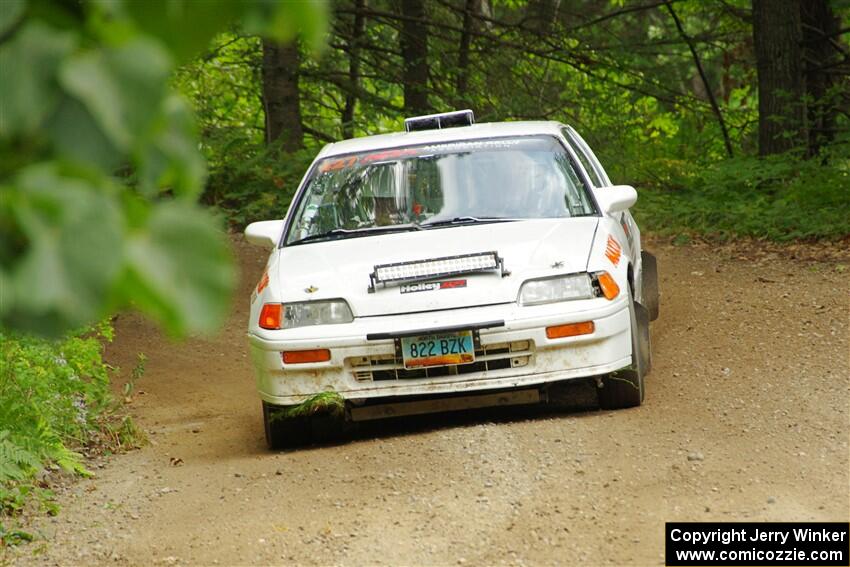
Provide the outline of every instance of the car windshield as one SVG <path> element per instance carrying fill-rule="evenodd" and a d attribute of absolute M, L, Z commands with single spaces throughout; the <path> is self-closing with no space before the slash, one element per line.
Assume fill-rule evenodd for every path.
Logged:
<path fill-rule="evenodd" d="M 561 143 L 551 135 L 453 142 L 377 151 L 328 158 L 316 164 L 297 205 L 286 240 L 286 244 L 384 232 L 414 230 L 472 222 L 497 222 L 503 220 L 563 218 L 596 214 L 585 185 Z"/>

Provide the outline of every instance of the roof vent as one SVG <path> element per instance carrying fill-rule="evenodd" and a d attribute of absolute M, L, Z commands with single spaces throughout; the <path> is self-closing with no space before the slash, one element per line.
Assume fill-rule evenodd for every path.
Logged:
<path fill-rule="evenodd" d="M 473 125 L 475 123 L 473 110 L 464 110 L 413 117 L 405 119 L 405 128 L 406 132 L 429 130 Z"/>

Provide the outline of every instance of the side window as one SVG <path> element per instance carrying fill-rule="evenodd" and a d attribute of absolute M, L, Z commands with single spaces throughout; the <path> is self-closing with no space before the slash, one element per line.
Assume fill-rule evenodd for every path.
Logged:
<path fill-rule="evenodd" d="M 566 183 L 560 182 L 556 185 L 565 187 L 565 192 L 563 199 L 569 212 L 569 216 L 584 216 L 594 214 L 594 209 L 589 200 L 587 189 L 584 183 L 577 174 L 565 152 L 556 156 L 556 161 Z"/>
<path fill-rule="evenodd" d="M 582 151 L 581 153 L 590 161 L 597 176 L 601 181 L 603 186 L 608 186 L 612 184 L 605 170 L 600 162 L 586 142 L 573 128 L 569 127 L 565 129 L 565 134 L 574 146 L 578 146 Z"/>
<path fill-rule="evenodd" d="M 603 184 L 587 157 L 580 147 L 576 143 L 570 134 L 568 130 L 564 129 L 562 132 L 571 148 L 577 156 L 583 167 L 587 173 L 594 187 L 601 187 Z"/>

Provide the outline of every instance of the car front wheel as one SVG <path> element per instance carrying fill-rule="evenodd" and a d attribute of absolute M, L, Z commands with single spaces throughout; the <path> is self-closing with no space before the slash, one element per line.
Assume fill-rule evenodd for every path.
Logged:
<path fill-rule="evenodd" d="M 278 406 L 263 402 L 263 417 L 266 441 L 269 448 L 276 450 L 304 446 L 313 443 L 320 443 L 340 441 L 351 428 L 343 416 L 319 412 L 308 415 L 287 416 L 288 410 L 298 406 Z"/>
<path fill-rule="evenodd" d="M 632 334 L 632 364 L 629 368 L 616 371 L 602 378 L 602 387 L 598 389 L 599 404 L 601 409 L 618 409 L 639 406 L 644 400 L 644 378 L 651 368 L 651 360 L 649 327 L 650 315 L 646 307 L 635 301 L 630 293 L 629 306 Z"/>
<path fill-rule="evenodd" d="M 659 317 L 660 301 L 660 293 L 657 268 L 657 261 L 655 256 L 648 252 L 644 251 L 641 253 L 642 261 L 642 301 L 649 313 L 650 320 L 654 321 Z"/>
<path fill-rule="evenodd" d="M 294 447 L 306 444 L 311 441 L 311 429 L 309 417 L 304 416 L 292 417 L 286 416 L 289 406 L 278 406 L 262 402 L 266 443 L 270 449 L 280 449 Z"/>

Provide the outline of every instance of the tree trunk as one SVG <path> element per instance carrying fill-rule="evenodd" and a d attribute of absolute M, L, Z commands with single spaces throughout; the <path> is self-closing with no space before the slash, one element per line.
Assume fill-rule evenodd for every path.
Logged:
<path fill-rule="evenodd" d="M 468 99 L 467 94 L 469 74 L 469 56 L 473 23 L 473 11 L 475 8 L 476 0 L 466 0 L 464 11 L 462 32 L 460 39 L 458 63 L 457 88 L 457 97 L 465 106 Z"/>
<path fill-rule="evenodd" d="M 354 115 L 358 99 L 356 93 L 358 89 L 360 77 L 360 43 L 365 32 L 365 19 L 366 0 L 355 0 L 354 7 L 354 17 L 352 31 L 349 43 L 349 67 L 348 72 L 349 88 L 346 93 L 345 104 L 342 114 L 342 132 L 344 138 L 352 138 L 354 134 Z"/>
<path fill-rule="evenodd" d="M 299 80 L 299 70 L 300 58 L 297 43 L 281 44 L 263 39 L 262 46 L 263 51 L 262 64 L 262 87 L 265 116 L 266 144 L 279 143 L 283 151 L 290 152 L 303 148 L 303 130 L 301 119 Z"/>
<path fill-rule="evenodd" d="M 527 6 L 528 27 L 533 30 L 539 33 L 548 33 L 552 28 L 557 18 L 561 0 L 530 0 Z"/>
<path fill-rule="evenodd" d="M 832 45 L 838 39 L 833 37 L 839 30 L 840 22 L 833 12 L 827 0 L 808 0 L 801 3 L 801 13 L 803 37 L 806 89 L 808 94 L 809 156 L 817 154 L 821 147 L 833 140 L 835 132 L 837 109 L 835 100 L 830 100 L 830 91 L 833 86 L 833 75 L 828 68 L 840 60 L 841 52 Z"/>
<path fill-rule="evenodd" d="M 804 94 L 805 90 L 802 59 L 801 13 L 799 0 L 753 0 L 753 32 L 758 78 L 759 110 L 759 154 L 766 155 L 779 153 L 798 146 L 807 146 Z"/>
<path fill-rule="evenodd" d="M 402 22 L 402 28 L 400 36 L 400 43 L 403 61 L 404 110 L 409 115 L 424 114 L 428 112 L 427 90 L 429 69 L 428 62 L 428 28 L 421 22 L 426 18 L 424 0 L 401 0 L 401 14 L 406 17 Z"/>

